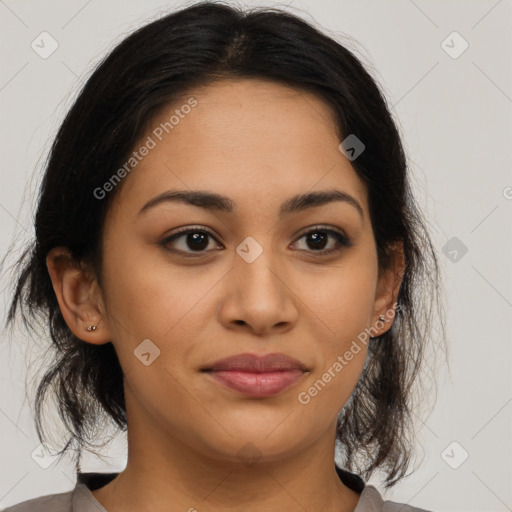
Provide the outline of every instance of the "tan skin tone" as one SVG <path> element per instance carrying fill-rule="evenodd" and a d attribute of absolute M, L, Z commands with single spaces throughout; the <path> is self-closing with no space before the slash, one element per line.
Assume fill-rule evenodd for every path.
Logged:
<path fill-rule="evenodd" d="M 340 142 L 330 108 L 316 96 L 266 80 L 225 80 L 193 92 L 160 113 L 151 126 L 164 122 L 192 95 L 199 103 L 126 177 L 105 222 L 101 288 L 92 275 L 73 266 L 64 248 L 55 248 L 48 254 L 47 264 L 63 316 L 71 330 L 85 342 L 95 344 L 113 343 L 123 369 L 128 422 L 128 465 L 111 483 L 91 493 L 109 512 L 154 511 L 295 511 L 350 512 L 355 508 L 360 497 L 341 482 L 333 467 L 337 416 L 358 382 L 367 352 L 367 345 L 306 405 L 299 402 L 297 394 L 308 389 L 346 351 L 361 332 L 375 325 L 379 316 L 393 310 L 403 269 L 403 255 L 397 248 L 393 265 L 379 274 L 365 186 L 338 147 Z M 281 352 L 302 361 L 309 370 L 294 386 L 273 397 L 258 399 L 244 397 L 218 384 L 199 370 L 216 360 L 244 352 L 258 354 Z M 138 215 L 140 208 L 163 191 L 178 189 L 214 192 L 228 197 L 235 203 L 234 212 L 214 211 L 179 202 L 164 202 Z M 279 217 L 280 205 L 295 195 L 335 188 L 355 198 L 363 213 L 347 201 L 335 201 Z M 162 242 L 181 227 L 211 232 L 198 256 L 184 235 L 174 241 Z M 346 248 L 331 235 L 320 250 L 306 234 L 317 226 L 345 234 L 353 244 Z M 263 253 L 250 264 L 236 253 L 237 246 L 249 235 L 263 248 Z M 160 356 L 146 367 L 133 353 L 144 339 L 150 339 L 160 350 Z M 261 458 L 250 465 L 236 454 L 250 441 Z M 391 327 L 391 320 L 380 327 L 379 335 Z M 320 254 L 338 246 L 338 250 L 324 256 Z M 96 331 L 87 332 L 88 325 L 97 325 Z"/>

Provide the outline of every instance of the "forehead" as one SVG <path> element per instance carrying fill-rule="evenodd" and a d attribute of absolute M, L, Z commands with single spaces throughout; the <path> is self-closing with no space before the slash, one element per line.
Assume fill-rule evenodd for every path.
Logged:
<path fill-rule="evenodd" d="M 221 81 L 192 90 L 161 110 L 154 118 L 133 150 L 146 145 L 150 148 L 125 179 L 119 201 L 129 202 L 137 211 L 145 201 L 166 190 L 178 189 L 207 190 L 232 197 L 235 202 L 243 201 L 253 207 L 265 205 L 269 207 L 293 195 L 317 189 L 339 188 L 354 196 L 366 208 L 366 189 L 348 160 L 338 149 L 340 142 L 333 112 L 326 102 L 314 94 L 266 80 L 253 79 L 231 80 Z"/>

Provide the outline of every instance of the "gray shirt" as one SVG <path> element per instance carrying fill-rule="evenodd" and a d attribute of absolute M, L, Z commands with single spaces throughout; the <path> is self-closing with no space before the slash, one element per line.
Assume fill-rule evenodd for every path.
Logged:
<path fill-rule="evenodd" d="M 108 512 L 94 497 L 91 491 L 99 488 L 113 480 L 119 473 L 78 473 L 75 488 L 71 491 L 34 498 L 4 509 L 3 512 Z M 406 504 L 388 501 L 384 501 L 381 495 L 375 487 L 370 485 L 365 485 L 364 481 L 358 476 L 336 467 L 337 472 L 344 484 L 361 495 L 354 512 L 430 512 L 424 509 L 416 508 Z"/>

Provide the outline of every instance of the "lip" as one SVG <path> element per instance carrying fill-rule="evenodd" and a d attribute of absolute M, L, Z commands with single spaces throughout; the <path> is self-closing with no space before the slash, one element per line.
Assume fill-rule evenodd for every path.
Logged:
<path fill-rule="evenodd" d="M 224 386 L 243 395 L 255 398 L 263 398 L 275 395 L 289 388 L 299 381 L 308 370 L 306 366 L 299 361 L 284 354 L 273 353 L 260 356 L 253 354 L 245 353 L 225 358 L 214 363 L 209 367 L 201 370 Z"/>
<path fill-rule="evenodd" d="M 260 356 L 255 354 L 246 353 L 236 355 L 217 361 L 210 366 L 204 369 L 208 371 L 239 371 L 262 372 L 268 372 L 284 370 L 290 370 L 297 369 L 307 371 L 307 367 L 299 361 L 291 357 L 281 353 L 271 353 Z"/>

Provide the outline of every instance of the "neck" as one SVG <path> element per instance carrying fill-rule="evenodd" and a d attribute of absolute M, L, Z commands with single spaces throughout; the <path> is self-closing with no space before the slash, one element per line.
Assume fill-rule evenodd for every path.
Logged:
<path fill-rule="evenodd" d="M 150 421 L 142 421 L 129 417 L 128 444 L 128 461 L 125 470 L 107 485 L 93 492 L 94 497 L 110 512 L 147 510 L 172 512 L 176 511 L 210 512 L 243 510 L 247 512 L 265 511 L 270 512 L 286 510 L 290 512 L 353 512 L 359 499 L 359 495 L 344 485 L 335 471 L 334 458 L 335 420 L 326 433 L 313 444 L 286 456 L 273 460 L 257 459 L 256 449 L 251 453 L 250 445 L 246 446 L 247 458 L 226 459 L 208 456 L 194 448 L 181 443 Z"/>

